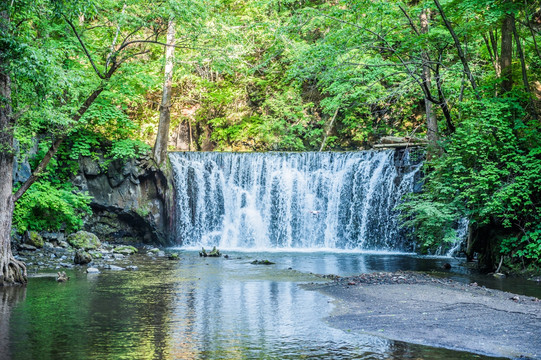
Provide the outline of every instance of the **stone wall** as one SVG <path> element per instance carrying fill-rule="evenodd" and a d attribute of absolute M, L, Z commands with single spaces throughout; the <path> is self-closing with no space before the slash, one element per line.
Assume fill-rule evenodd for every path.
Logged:
<path fill-rule="evenodd" d="M 91 205 L 94 214 L 85 221 L 85 230 L 95 233 L 103 241 L 122 243 L 149 243 L 161 245 L 166 245 L 171 243 L 174 236 L 173 231 L 174 211 L 174 192 L 172 184 L 172 177 L 169 170 L 162 171 L 157 169 L 152 159 L 147 157 L 125 161 L 116 160 L 112 162 L 104 169 L 101 161 L 86 157 L 79 160 L 80 169 L 73 182 L 78 188 L 89 193 L 93 198 Z"/>

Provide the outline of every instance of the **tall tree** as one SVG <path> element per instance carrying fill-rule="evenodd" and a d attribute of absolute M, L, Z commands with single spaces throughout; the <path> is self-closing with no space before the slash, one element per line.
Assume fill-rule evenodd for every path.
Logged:
<path fill-rule="evenodd" d="M 164 78 L 162 98 L 160 106 L 160 110 L 158 130 L 156 141 L 154 147 L 154 159 L 158 165 L 162 165 L 166 159 L 167 155 L 167 148 L 169 137 L 169 131 L 171 119 L 171 98 L 174 63 L 175 37 L 175 23 L 173 19 L 168 21 L 167 40 L 165 48 L 165 61 Z"/>
<path fill-rule="evenodd" d="M 503 19 L 502 23 L 501 32 L 501 48 L 500 65 L 502 80 L 502 88 L 504 92 L 508 92 L 512 90 L 513 85 L 512 68 L 513 37 L 514 19 L 514 14 L 508 12 Z"/>
<path fill-rule="evenodd" d="M 14 206 L 14 202 L 12 190 L 12 175 L 14 159 L 13 137 L 15 121 L 12 111 L 11 100 L 11 79 L 9 73 L 9 68 L 6 55 L 3 50 L 0 56 L 0 174 L 1 178 L 0 183 L 0 285 L 16 283 L 26 283 L 26 269 L 25 264 L 19 261 L 14 258 L 11 249 L 11 229 Z M 10 26 L 10 17 L 7 9 L 0 9 L 0 31 L 7 33 Z"/>
<path fill-rule="evenodd" d="M 86 24 L 79 8 L 68 1 L 64 3 L 53 3 L 54 9 L 49 8 L 51 4 L 46 2 L 35 4 L 2 2 L 0 6 L 2 31 L 0 39 L 3 45 L 0 60 L 0 87 L 2 103 L 0 114 L 1 135 L 0 142 L 0 173 L 2 177 L 0 184 L 0 284 L 26 283 L 26 269 L 23 263 L 14 259 L 10 245 L 11 225 L 15 203 L 40 177 L 55 156 L 71 130 L 82 125 L 85 115 L 99 97 L 111 84 L 112 77 L 123 64 L 132 63 L 143 55 L 149 53 L 152 45 L 167 45 L 159 39 L 165 28 L 164 23 L 156 7 L 138 7 L 138 3 L 133 3 L 131 7 L 122 6 L 122 11 L 116 2 L 106 4 L 90 17 L 93 21 Z M 64 112 L 59 115 L 60 123 L 41 127 L 41 131 L 48 131 L 51 138 L 50 146 L 30 176 L 13 195 L 12 172 L 14 153 L 12 147 L 14 129 L 18 126 L 18 115 L 12 114 L 12 78 L 9 73 L 17 70 L 9 63 L 20 59 L 22 65 L 29 64 L 31 69 L 37 67 L 31 62 L 42 60 L 38 57 L 29 59 L 17 53 L 30 46 L 18 46 L 21 41 L 35 41 L 35 50 L 43 46 L 43 42 L 50 40 L 53 44 L 60 39 L 71 44 L 75 41 L 79 46 L 73 54 L 60 54 L 59 59 L 51 58 L 43 62 L 48 65 L 73 66 L 80 82 L 78 89 L 72 89 L 75 84 L 64 83 L 65 88 L 55 90 L 56 94 L 41 94 L 41 104 L 38 100 L 27 105 L 31 108 L 47 107 L 44 112 L 48 121 L 55 121 L 50 115 L 51 111 L 61 108 Z M 22 77 L 18 80 L 25 83 L 16 89 L 40 93 L 44 92 L 43 86 L 33 86 L 36 79 Z M 48 27 L 54 29 L 62 22 L 68 26 L 58 27 L 69 31 L 54 31 L 56 38 L 39 36 L 40 31 Z M 11 26 L 10 13 L 19 16 L 18 25 L 28 26 L 28 34 L 19 35 L 22 30 Z M 45 18 L 52 13 L 57 15 L 48 25 Z M 186 36 L 185 42 L 192 41 L 197 35 Z M 31 98 L 27 93 L 19 95 L 18 99 Z M 87 92 L 90 88 L 90 95 L 81 99 L 80 94 Z M 74 90 L 76 97 L 70 98 L 69 90 Z M 45 82 L 54 83 L 53 79 L 41 79 Z M 32 23 L 27 17 L 36 17 Z M 98 32 L 91 36 L 90 31 Z M 89 75 L 88 71 L 93 72 L 94 76 Z M 129 21 L 125 21 L 124 17 L 129 17 Z M 189 16 L 197 16 L 194 12 Z M 41 9 L 45 14 L 38 13 Z M 13 52 L 8 46 L 14 47 Z M 68 101 L 73 103 L 66 106 Z M 186 43 L 180 46 L 187 47 Z M 80 20 L 74 22 L 73 18 Z"/>
<path fill-rule="evenodd" d="M 427 138 L 429 142 L 434 148 L 437 147 L 437 143 L 439 138 L 436 115 L 433 109 L 433 103 L 426 95 L 424 98 L 427 127 Z M 423 65 L 422 74 L 422 78 L 425 88 L 430 89 L 431 87 L 431 71 L 429 63 L 430 59 L 427 51 L 423 51 L 422 54 Z M 427 34 L 429 30 L 429 8 L 424 8 L 421 12 L 419 17 L 420 21 L 420 30 L 421 34 Z"/>

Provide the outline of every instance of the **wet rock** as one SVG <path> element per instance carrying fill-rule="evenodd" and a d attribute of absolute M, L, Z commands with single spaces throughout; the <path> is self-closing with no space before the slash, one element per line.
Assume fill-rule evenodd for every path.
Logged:
<path fill-rule="evenodd" d="M 209 252 L 207 252 L 203 247 L 202 249 L 199 253 L 200 257 L 220 257 L 221 255 L 220 251 L 214 246 L 212 250 Z"/>
<path fill-rule="evenodd" d="M 67 242 L 76 249 L 91 250 L 99 248 L 101 244 L 98 238 L 95 234 L 85 231 L 79 231 L 69 235 L 67 239 Z"/>
<path fill-rule="evenodd" d="M 167 255 L 169 260 L 179 260 L 179 254 L 177 253 L 170 253 Z"/>
<path fill-rule="evenodd" d="M 119 260 L 124 259 L 125 255 L 121 254 L 113 254 L 113 258 L 116 260 Z"/>
<path fill-rule="evenodd" d="M 109 265 L 106 267 L 110 270 L 117 271 L 122 271 L 126 269 L 124 268 L 119 266 L 113 265 Z"/>
<path fill-rule="evenodd" d="M 251 262 L 251 264 L 256 265 L 270 265 L 275 264 L 275 263 L 268 260 L 255 260 Z"/>
<path fill-rule="evenodd" d="M 127 266 L 126 269 L 132 271 L 138 270 L 138 267 L 134 265 L 129 265 L 131 266 Z"/>
<path fill-rule="evenodd" d="M 75 265 L 71 264 L 62 262 L 60 262 L 59 265 L 65 268 L 71 268 Z"/>
<path fill-rule="evenodd" d="M 89 274 L 95 274 L 100 273 L 99 269 L 94 267 L 90 267 L 86 269 L 86 272 Z"/>
<path fill-rule="evenodd" d="M 502 279 L 506 277 L 506 275 L 502 273 L 494 273 L 493 275 L 495 278 Z"/>
<path fill-rule="evenodd" d="M 19 249 L 25 251 L 34 251 L 38 249 L 35 246 L 28 244 L 23 243 L 18 245 Z"/>
<path fill-rule="evenodd" d="M 44 240 L 40 234 L 34 231 L 26 231 L 24 235 L 23 240 L 26 244 L 33 246 L 37 248 L 42 248 L 44 244 Z"/>
<path fill-rule="evenodd" d="M 89 252 L 92 257 L 92 258 L 96 259 L 100 259 L 104 257 L 104 254 L 102 252 L 98 251 L 89 251 Z"/>
<path fill-rule="evenodd" d="M 59 241 L 58 242 L 58 246 L 62 248 L 69 248 L 70 246 L 67 241 L 61 240 Z"/>
<path fill-rule="evenodd" d="M 139 251 L 138 250 L 138 249 L 132 246 L 126 245 L 122 245 L 124 246 L 119 246 L 114 249 L 113 252 L 116 253 L 124 255 L 131 255 Z"/>
<path fill-rule="evenodd" d="M 88 252 L 80 250 L 77 250 L 74 257 L 74 263 L 76 264 L 83 265 L 92 262 L 92 257 Z"/>
<path fill-rule="evenodd" d="M 69 278 L 66 274 L 65 272 L 58 272 L 57 275 L 57 282 L 65 282 L 69 280 Z"/>
<path fill-rule="evenodd" d="M 55 247 L 52 249 L 55 253 L 59 254 L 60 253 L 68 253 L 69 251 L 73 251 L 72 250 L 71 246 L 68 250 L 68 248 L 59 247 Z"/>
<path fill-rule="evenodd" d="M 446 262 L 443 266 L 443 270 L 444 269 L 448 270 L 452 268 L 451 264 L 447 263 Z"/>

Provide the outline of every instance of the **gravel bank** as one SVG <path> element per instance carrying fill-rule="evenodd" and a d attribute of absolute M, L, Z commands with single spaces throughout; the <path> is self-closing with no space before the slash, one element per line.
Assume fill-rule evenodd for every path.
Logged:
<path fill-rule="evenodd" d="M 467 351 L 481 354 L 514 358 L 541 359 L 541 300 L 481 287 L 474 283 L 467 285 L 450 280 L 437 278 L 424 274 L 412 272 L 396 272 L 394 273 L 375 273 L 343 278 L 336 278 L 330 283 L 303 285 L 306 289 L 319 291 L 334 298 L 336 306 L 331 316 L 326 319 L 331 326 L 348 331 L 354 331 L 381 336 L 391 339 L 413 343 Z"/>

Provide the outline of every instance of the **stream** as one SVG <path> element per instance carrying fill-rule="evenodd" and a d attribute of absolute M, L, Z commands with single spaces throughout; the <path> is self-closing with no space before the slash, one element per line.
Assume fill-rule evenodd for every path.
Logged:
<path fill-rule="evenodd" d="M 139 266 L 136 271 L 116 271 L 104 270 L 99 274 L 86 274 L 81 267 L 66 271 L 71 278 L 67 283 L 56 283 L 54 277 L 31 277 L 26 288 L 1 290 L 4 317 L 0 327 L 0 349 L 4 350 L 0 358 L 25 359 L 329 359 L 486 359 L 490 357 L 387 340 L 383 337 L 354 334 L 327 326 L 325 320 L 334 306 L 331 299 L 317 292 L 303 290 L 298 283 L 326 281 L 314 274 L 348 275 L 376 271 L 415 270 L 430 271 L 440 269 L 450 258 L 429 258 L 406 254 L 388 253 L 318 252 L 230 252 L 227 258 L 200 258 L 196 251 L 177 249 L 179 261 L 134 254 L 129 263 Z M 469 275 L 458 266 L 458 260 L 451 260 L 455 272 L 447 275 L 466 279 Z M 267 259 L 277 264 L 267 266 L 250 264 L 255 259 Z M 530 281 L 531 292 L 539 291 L 540 286 Z"/>

